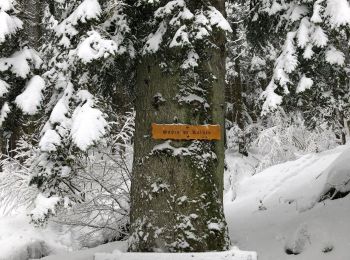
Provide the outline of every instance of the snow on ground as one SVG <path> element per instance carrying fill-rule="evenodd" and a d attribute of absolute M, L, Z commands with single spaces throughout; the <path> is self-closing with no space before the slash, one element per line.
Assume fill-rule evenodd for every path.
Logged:
<path fill-rule="evenodd" d="M 0 218 L 0 260 L 23 260 L 32 258 L 36 259 L 49 254 L 58 254 L 70 250 L 70 246 L 72 243 L 71 238 L 68 233 L 67 235 L 61 234 L 59 230 L 55 230 L 55 228 L 50 226 L 46 229 L 34 228 L 34 226 L 29 223 L 30 219 L 24 214 L 19 214 L 15 216 L 3 217 Z"/>
<path fill-rule="evenodd" d="M 126 251 L 127 249 L 127 243 L 123 241 L 116 241 L 118 242 L 114 242 L 99 246 L 95 248 L 87 249 L 79 251 L 68 253 L 58 255 L 54 255 L 42 258 L 42 260 L 94 260 L 94 257 L 95 253 L 111 253 L 115 250 Z"/>
<path fill-rule="evenodd" d="M 126 253 L 127 249 L 127 242 L 123 241 L 119 241 L 106 244 L 95 248 L 78 251 L 64 254 L 50 256 L 42 258 L 42 260 L 112 260 L 180 260 L 178 259 L 185 260 L 189 259 L 194 260 L 256 260 L 256 254 L 253 252 L 243 252 L 235 248 L 230 251 L 226 252 L 210 253 L 184 253 L 175 255 L 170 253 Z"/>
<path fill-rule="evenodd" d="M 346 191 L 346 176 L 350 176 L 350 148 L 344 146 L 318 154 L 310 154 L 293 161 L 271 167 L 253 176 L 244 175 L 236 184 L 234 193 L 228 192 L 225 197 L 225 211 L 232 241 L 242 250 L 256 250 L 260 260 L 320 260 L 324 259 L 335 260 L 350 260 L 350 226 L 349 222 L 350 210 L 350 195 L 336 200 L 326 199 L 325 193 L 332 187 L 338 187 L 341 192 Z M 228 160 L 234 161 L 232 154 L 228 153 Z"/>
<path fill-rule="evenodd" d="M 350 146 L 342 146 L 332 150 L 316 154 L 305 155 L 296 160 L 273 166 L 259 173 L 254 172 L 258 161 L 252 157 L 243 158 L 232 152 L 227 152 L 227 170 L 225 176 L 225 211 L 231 237 L 233 244 L 242 250 L 251 251 L 257 251 L 260 260 L 350 260 L 350 195 L 346 196 L 350 189 Z M 30 254 L 43 253 L 49 253 L 54 255 L 42 259 L 49 260 L 93 260 L 94 254 L 98 253 L 125 252 L 126 248 L 126 242 L 115 242 L 95 248 L 68 253 L 72 240 L 68 233 L 61 232 L 51 225 L 47 230 L 34 229 L 32 225 L 28 224 L 29 219 L 25 217 L 0 217 L 0 260 L 18 260 L 27 259 Z"/>
<path fill-rule="evenodd" d="M 237 249 L 233 248 L 232 250 L 223 252 L 196 253 L 179 253 L 175 254 L 171 253 L 127 253 L 117 250 L 112 253 L 114 254 L 108 254 L 102 253 L 104 254 L 99 253 L 95 255 L 95 260 L 257 260 L 256 252 L 243 252 Z"/>

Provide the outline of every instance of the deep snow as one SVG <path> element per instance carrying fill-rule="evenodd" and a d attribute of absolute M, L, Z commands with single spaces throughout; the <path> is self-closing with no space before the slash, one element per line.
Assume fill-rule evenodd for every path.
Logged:
<path fill-rule="evenodd" d="M 12 260 L 37 259 L 43 255 L 52 254 L 60 254 L 69 250 L 70 250 L 73 243 L 72 239 L 69 233 L 62 232 L 58 226 L 56 230 L 55 225 L 53 225 L 45 229 L 36 228 L 30 223 L 30 218 L 23 214 L 16 215 L 18 216 L 0 217 L 0 260 Z"/>
<path fill-rule="evenodd" d="M 94 260 L 94 257 L 95 253 L 100 253 L 102 252 L 107 253 L 111 253 L 115 250 L 126 251 L 127 247 L 127 243 L 122 241 L 117 241 L 119 242 L 114 242 L 99 246 L 95 248 L 87 249 L 79 251 L 72 252 L 70 253 L 66 253 L 58 255 L 54 255 L 42 258 L 42 260 Z"/>
<path fill-rule="evenodd" d="M 225 197 L 225 211 L 229 227 L 230 235 L 233 243 L 243 250 L 256 250 L 260 260 L 320 260 L 324 259 L 333 260 L 350 260 L 350 196 L 335 200 L 331 200 L 324 196 L 325 192 L 332 186 L 343 188 L 350 173 L 350 147 L 340 147 L 335 149 L 318 154 L 311 154 L 303 156 L 297 160 L 271 167 L 251 177 L 244 175 L 238 181 L 234 192 L 228 192 Z M 235 160 L 232 154 L 228 154 L 228 160 Z M 229 172 L 235 170 L 229 168 Z"/>
<path fill-rule="evenodd" d="M 225 175 L 225 194 L 224 201 L 225 211 L 231 237 L 233 244 L 242 250 L 257 251 L 260 260 L 350 260 L 350 195 L 343 197 L 350 189 L 349 181 L 350 177 L 350 147 L 342 146 L 335 149 L 317 154 L 310 154 L 302 156 L 297 160 L 273 166 L 259 173 L 255 173 L 254 166 L 257 162 L 251 157 L 243 158 L 232 152 L 227 151 L 226 158 L 228 168 Z M 92 249 L 61 254 L 74 248 L 70 234 L 51 226 L 46 230 L 34 229 L 28 222 L 27 217 L 10 217 L 0 218 L 0 244 L 1 254 L 0 259 L 11 260 L 19 260 L 34 243 L 34 248 L 43 248 L 56 255 L 42 258 L 46 260 L 92 260 L 95 253 L 109 253 L 116 249 L 125 253 L 126 242 L 115 242 Z M 334 190 L 341 192 L 335 195 Z"/>
<path fill-rule="evenodd" d="M 95 254 L 94 260 L 257 260 L 256 252 L 244 252 L 234 248 L 232 250 L 223 252 L 196 253 L 179 253 L 175 254 L 171 253 L 128 253 L 122 252 L 118 250 L 114 251 L 113 254 L 109 254 L 101 253 Z"/>

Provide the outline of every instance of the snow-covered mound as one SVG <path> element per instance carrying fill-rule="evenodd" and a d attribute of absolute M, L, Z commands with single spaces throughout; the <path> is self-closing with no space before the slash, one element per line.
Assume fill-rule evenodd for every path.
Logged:
<path fill-rule="evenodd" d="M 0 260 L 19 260 L 36 259 L 51 254 L 57 254 L 68 251 L 72 242 L 69 234 L 61 234 L 59 230 L 56 230 L 52 227 L 48 227 L 44 229 L 36 228 L 30 223 L 30 219 L 24 214 L 19 214 L 15 216 L 3 217 L 0 218 Z"/>
<path fill-rule="evenodd" d="M 124 241 L 116 241 L 118 242 L 114 242 L 99 246 L 95 248 L 87 249 L 64 254 L 54 255 L 42 258 L 42 260 L 94 260 L 94 255 L 97 253 L 111 253 L 116 250 L 125 251 L 127 250 L 127 243 Z"/>
<path fill-rule="evenodd" d="M 225 197 L 225 210 L 232 240 L 241 250 L 254 250 L 258 252 L 259 260 L 286 260 L 290 259 L 305 260 L 346 260 L 350 259 L 350 226 L 349 222 L 350 210 L 350 195 L 346 196 L 350 190 L 350 147 L 343 146 L 323 153 L 306 155 L 295 161 L 288 162 L 271 167 L 253 176 L 243 175 L 237 181 L 233 192 L 228 192 Z M 230 172 L 237 170 L 237 165 L 231 165 L 236 159 L 228 154 L 228 167 L 236 167 Z"/>

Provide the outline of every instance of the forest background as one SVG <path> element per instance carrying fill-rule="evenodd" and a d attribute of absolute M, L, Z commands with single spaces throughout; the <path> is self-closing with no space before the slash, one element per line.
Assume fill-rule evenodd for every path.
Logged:
<path fill-rule="evenodd" d="M 0 203 L 4 214 L 10 214 L 22 208 L 29 208 L 33 223 L 44 226 L 48 219 L 75 229 L 80 246 L 93 246 L 110 241 L 126 239 L 129 235 L 130 187 L 135 121 L 135 106 L 138 100 L 135 90 L 136 65 L 141 56 L 165 49 L 183 48 L 187 55 L 180 69 L 194 71 L 200 56 L 194 49 L 200 28 L 217 27 L 226 32 L 226 42 L 225 131 L 225 148 L 237 152 L 237 156 L 248 157 L 254 161 L 252 175 L 257 174 L 270 166 L 295 159 L 306 153 L 318 153 L 347 143 L 349 137 L 350 75 L 350 6 L 348 0 L 300 0 L 226 1 L 226 21 L 215 16 L 190 30 L 185 25 L 194 22 L 186 7 L 189 1 L 180 0 L 168 1 L 86 0 L 79 1 L 53 0 L 1 0 L 0 5 L 0 144 L 1 151 L 0 178 Z M 199 90 L 192 89 L 184 92 L 181 101 L 196 106 L 205 106 Z M 142 12 L 150 4 L 156 14 L 143 26 Z M 164 42 L 165 24 L 175 36 L 172 42 Z M 226 182 L 225 189 L 230 190 L 236 176 L 226 176 L 232 182 Z M 154 96 L 154 107 L 163 104 L 162 96 Z M 159 64 L 164 70 L 168 64 Z"/>

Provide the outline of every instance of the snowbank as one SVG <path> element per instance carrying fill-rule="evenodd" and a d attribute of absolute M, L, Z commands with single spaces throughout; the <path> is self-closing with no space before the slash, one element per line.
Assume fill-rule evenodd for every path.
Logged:
<path fill-rule="evenodd" d="M 343 146 L 332 150 L 317 154 L 311 154 L 303 156 L 297 160 L 273 166 L 255 175 L 254 166 L 257 162 L 251 157 L 247 158 L 239 157 L 235 153 L 227 152 L 227 169 L 225 179 L 225 210 L 232 242 L 241 249 L 249 251 L 256 250 L 260 260 L 350 260 L 350 227 L 349 223 L 350 209 L 350 147 Z M 0 260 L 20 260 L 41 255 L 54 254 L 42 259 L 49 260 L 86 260 L 135 259 L 141 255 L 126 254 L 126 242 L 121 242 L 110 243 L 96 248 L 67 253 L 71 248 L 67 247 L 74 241 L 68 235 L 64 235 L 51 227 L 45 230 L 36 229 L 30 224 L 27 217 L 0 218 Z M 255 254 L 235 251 L 236 259 L 254 259 Z M 219 256 L 208 253 L 190 259 L 212 259 Z M 163 258 L 177 259 L 173 254 L 162 254 Z M 142 260 L 155 258 L 150 254 Z M 185 260 L 188 255 L 180 255 L 181 260 Z"/>
<path fill-rule="evenodd" d="M 244 252 L 237 249 L 232 249 L 232 250 L 225 252 L 196 253 L 175 253 L 177 254 L 169 253 L 127 253 L 119 251 L 114 251 L 113 254 L 96 254 L 94 260 L 169 260 L 167 259 L 174 260 L 257 260 L 256 253 L 250 252 Z"/>
<path fill-rule="evenodd" d="M 329 192 L 333 186 L 343 193 L 350 190 L 348 185 L 350 164 L 350 148 L 344 146 L 323 153 L 306 155 L 297 160 L 274 166 L 267 169 L 262 172 L 251 177 L 246 176 L 236 182 L 235 195 L 235 200 L 232 201 L 232 194 L 227 193 L 225 200 L 225 210 L 232 242 L 243 250 L 256 250 L 259 256 L 259 260 L 286 260 L 290 259 L 303 260 L 345 260 L 350 259 L 350 226 L 348 220 L 350 212 L 350 197 L 336 196 L 330 201 L 331 195 L 338 191 Z"/>
<path fill-rule="evenodd" d="M 127 243 L 122 241 L 117 241 L 119 242 L 114 242 L 99 246 L 95 248 L 88 249 L 64 254 L 56 255 L 54 255 L 42 258 L 42 260 L 95 260 L 94 258 L 94 254 L 100 252 L 108 253 L 112 253 L 115 250 L 126 251 L 127 249 Z"/>
<path fill-rule="evenodd" d="M 4 217 L 0 217 L 0 260 L 19 260 L 36 259 L 51 254 L 59 254 L 70 250 L 69 244 L 70 246 L 73 242 L 68 234 L 60 234 L 60 231 L 50 226 L 45 229 L 36 228 L 28 222 L 31 220 L 24 214 L 20 214 L 16 216 Z"/>

